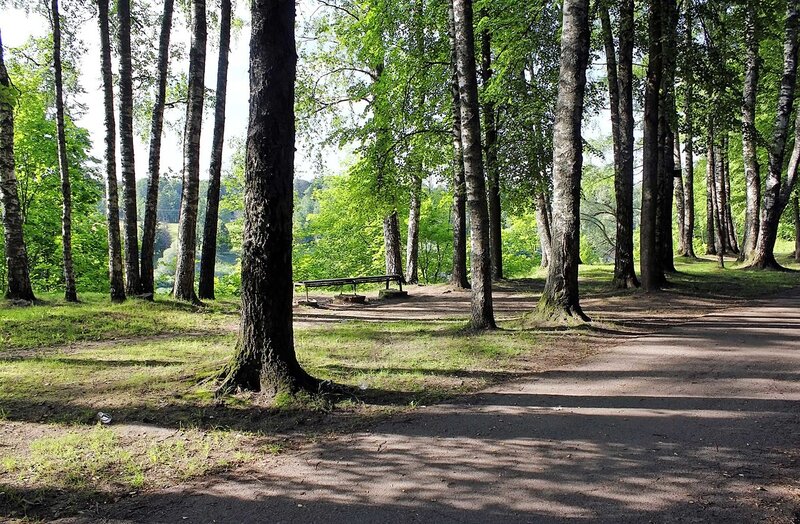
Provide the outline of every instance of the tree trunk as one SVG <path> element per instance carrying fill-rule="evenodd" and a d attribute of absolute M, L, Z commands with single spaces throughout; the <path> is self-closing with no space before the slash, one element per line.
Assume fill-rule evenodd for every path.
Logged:
<path fill-rule="evenodd" d="M 761 269 L 780 269 L 781 267 L 774 258 L 774 250 L 780 218 L 791 191 L 796 174 L 797 162 L 794 153 L 789 170 L 789 180 L 782 191 L 782 175 L 790 116 L 792 111 L 796 84 L 798 44 L 798 4 L 796 0 L 789 0 L 787 12 L 784 48 L 784 58 L 783 73 L 780 86 L 777 111 L 769 153 L 768 171 L 763 196 L 758 238 L 749 266 Z M 796 140 L 794 152 L 798 152 L 798 145 Z"/>
<path fill-rule="evenodd" d="M 158 219 L 157 212 L 160 166 L 161 143 L 169 62 L 169 47 L 174 1 L 170 0 L 165 0 L 159 42 L 157 87 L 151 123 L 148 170 L 148 185 L 144 216 L 140 269 L 141 275 L 141 290 L 143 295 L 151 298 L 154 294 L 154 254 L 155 238 Z"/>
<path fill-rule="evenodd" d="M 230 45 L 231 17 L 231 0 L 222 0 L 221 6 L 219 55 L 217 73 L 215 116 L 212 144 L 211 161 L 209 171 L 209 183 L 207 193 L 207 205 L 205 218 L 199 282 L 198 290 L 200 299 L 215 299 L 214 285 L 217 239 L 217 226 L 219 211 L 222 159 L 224 143 L 226 95 L 227 87 L 228 57 Z"/>
<path fill-rule="evenodd" d="M 677 217 L 677 223 L 679 235 L 678 255 L 683 257 L 686 250 L 685 238 L 684 234 L 686 217 L 685 202 L 683 191 L 684 184 L 682 179 L 683 175 L 683 171 L 681 163 L 681 155 L 679 134 L 675 134 L 673 157 L 675 169 L 674 199 Z"/>
<path fill-rule="evenodd" d="M 715 212 L 714 216 L 717 223 L 717 229 L 722 235 L 718 240 L 717 247 L 722 246 L 722 254 L 727 254 L 731 252 L 730 246 L 728 242 L 728 235 L 725 217 L 725 209 L 726 205 L 724 185 L 724 167 L 722 149 L 717 142 L 714 146 L 715 150 L 714 193 L 714 204 Z"/>
<path fill-rule="evenodd" d="M 422 194 L 422 179 L 415 175 L 412 181 L 412 188 L 410 196 L 409 216 L 407 230 L 406 269 L 406 282 L 410 284 L 417 284 L 419 281 L 419 270 L 418 266 L 419 244 L 420 211 Z"/>
<path fill-rule="evenodd" d="M 475 63 L 475 49 L 472 0 L 453 0 L 457 72 L 459 87 L 461 129 L 467 198 L 470 215 L 471 237 L 471 319 L 470 324 L 473 329 L 495 329 L 495 324 L 492 301 L 492 284 L 489 227 L 485 179 L 482 156 L 477 77 Z"/>
<path fill-rule="evenodd" d="M 650 0 L 649 39 L 649 54 L 645 92 L 644 111 L 643 166 L 640 238 L 640 270 L 643 289 L 647 291 L 654 291 L 659 289 L 663 282 L 663 271 L 659 262 L 657 247 L 657 219 L 659 166 L 661 162 L 659 156 L 659 94 L 663 74 L 661 48 L 662 33 L 661 2 L 657 0 Z"/>
<path fill-rule="evenodd" d="M 794 251 L 793 256 L 796 262 L 800 262 L 800 200 L 796 193 L 792 198 L 792 206 L 794 223 L 795 241 L 795 247 Z"/>
<path fill-rule="evenodd" d="M 297 361 L 293 340 L 292 311 L 293 290 L 292 271 L 292 221 L 295 134 L 294 107 L 294 89 L 296 70 L 296 57 L 294 33 L 295 0 L 255 0 L 251 3 L 252 27 L 250 47 L 250 104 L 245 187 L 245 219 L 242 261 L 242 317 L 239 342 L 234 360 L 225 371 L 221 391 L 231 391 L 236 389 L 296 392 L 300 390 L 318 391 L 319 382 L 304 371 Z"/>
<path fill-rule="evenodd" d="M 619 63 L 617 63 L 610 18 L 607 7 L 603 6 L 600 12 L 606 56 L 609 94 L 611 109 L 612 134 L 614 145 L 616 220 L 615 265 L 613 283 L 614 287 L 622 289 L 640 286 L 635 271 L 633 256 L 633 158 L 634 136 L 632 75 L 634 16 L 633 0 L 623 0 L 620 5 Z"/>
<path fill-rule="evenodd" d="M 65 281 L 65 300 L 69 302 L 78 302 L 77 296 L 72 253 L 72 196 L 66 147 L 63 85 L 61 55 L 61 41 L 60 18 L 58 0 L 51 0 L 51 13 L 53 28 L 53 41 L 54 45 L 53 56 L 55 83 L 56 120 L 57 124 L 57 142 L 62 198 L 62 235 L 63 257 L 63 269 Z"/>
<path fill-rule="evenodd" d="M 12 87 L 4 61 L 2 42 L 0 35 L 0 203 L 2 203 L 6 264 L 8 275 L 8 285 L 5 291 L 5 299 L 25 301 L 34 301 L 35 297 L 31 287 L 28 258 L 23 232 L 23 221 L 17 189 L 17 180 L 15 174 L 14 141 L 14 112 Z"/>
<path fill-rule="evenodd" d="M 552 244 L 552 229 L 549 218 L 547 196 L 544 190 L 538 190 L 536 196 L 537 200 L 536 209 L 537 232 L 539 237 L 541 252 L 541 267 L 545 268 L 549 266 Z"/>
<path fill-rule="evenodd" d="M 125 215 L 125 252 L 126 292 L 129 296 L 141 294 L 139 259 L 137 211 L 133 127 L 133 88 L 132 81 L 130 0 L 119 0 L 117 5 L 119 22 L 119 71 L 120 101 L 119 106 L 121 171 L 123 187 L 123 204 Z"/>
<path fill-rule="evenodd" d="M 706 254 L 713 255 L 717 255 L 715 236 L 715 223 L 714 219 L 715 209 L 714 201 L 715 189 L 714 173 L 715 169 L 715 157 L 713 143 L 713 131 L 711 127 L 711 121 L 709 118 L 709 125 L 707 150 L 706 161 L 707 159 L 706 176 Z"/>
<path fill-rule="evenodd" d="M 497 141 L 498 137 L 494 102 L 487 100 L 482 104 L 485 139 L 484 150 L 488 193 L 487 198 L 489 222 L 489 232 L 492 279 L 497 280 L 503 279 L 502 256 L 502 221 L 497 154 Z M 493 74 L 491 52 L 491 35 L 487 29 L 482 29 L 481 34 L 481 73 L 483 89 L 486 89 Z"/>
<path fill-rule="evenodd" d="M 677 130 L 677 118 L 675 106 L 676 32 L 678 22 L 676 0 L 669 0 L 663 3 L 661 57 L 663 66 L 660 106 L 660 117 L 661 135 L 660 140 L 661 148 L 659 152 L 662 164 L 659 175 L 657 214 L 656 221 L 657 225 L 656 246 L 662 278 L 664 272 L 675 272 L 674 261 L 673 216 L 673 201 L 675 170 L 674 152 L 675 134 Z"/>
<path fill-rule="evenodd" d="M 739 253 L 738 241 L 736 235 L 736 229 L 732 214 L 731 195 L 730 167 L 729 156 L 729 141 L 727 132 L 723 139 L 723 166 L 725 201 L 725 228 L 727 232 L 727 240 L 731 249 L 732 253 L 737 254 Z"/>
<path fill-rule="evenodd" d="M 394 210 L 384 218 L 383 227 L 385 254 L 386 275 L 403 275 L 402 264 L 401 245 L 399 224 L 397 211 Z"/>
<path fill-rule="evenodd" d="M 685 127 L 684 162 L 685 172 L 682 178 L 685 216 L 684 227 L 681 233 L 683 240 L 684 251 L 682 255 L 689 258 L 697 258 L 693 247 L 695 224 L 694 173 L 694 137 L 693 114 L 694 92 L 694 69 L 690 63 L 687 68 L 685 83 L 684 109 Z M 685 46 L 687 50 L 691 50 L 693 42 L 692 29 L 692 6 L 686 2 L 685 7 L 686 25 Z"/>
<path fill-rule="evenodd" d="M 460 102 L 455 47 L 455 32 L 452 1 L 448 3 L 448 30 L 450 43 L 451 77 L 450 85 L 452 105 L 453 181 L 452 185 L 453 197 L 452 223 L 453 227 L 453 269 L 450 284 L 457 288 L 466 289 L 470 287 L 467 270 L 466 243 L 466 194 L 463 152 L 461 137 L 460 110 Z"/>
<path fill-rule="evenodd" d="M 193 0 L 192 33 L 192 42 L 190 52 L 188 98 L 186 121 L 184 139 L 184 165 L 178 243 L 178 251 L 174 290 L 175 299 L 198 302 L 194 289 L 197 237 L 196 233 L 199 198 L 199 157 L 204 95 L 205 56 L 207 32 L 205 0 Z M 294 195 L 290 192 L 290 201 Z"/>
<path fill-rule="evenodd" d="M 115 302 L 123 302 L 126 297 L 124 283 L 119 215 L 119 199 L 117 183 L 116 158 L 116 127 L 114 111 L 113 82 L 110 35 L 109 28 L 109 0 L 98 0 L 100 37 L 101 47 L 101 71 L 103 86 L 105 117 L 106 206 L 108 237 L 110 293 L 111 300 Z"/>
<path fill-rule="evenodd" d="M 746 7 L 745 30 L 746 54 L 745 75 L 742 104 L 742 152 L 746 185 L 746 211 L 744 237 L 739 259 L 743 261 L 750 259 L 757 243 L 759 223 L 761 192 L 760 169 L 757 153 L 758 132 L 756 126 L 756 99 L 761 61 L 759 55 L 759 40 L 757 30 L 757 18 L 754 3 L 748 2 Z"/>
<path fill-rule="evenodd" d="M 563 4 L 563 17 L 561 41 L 561 59 L 557 102 L 555 112 L 553 147 L 553 198 L 552 243 L 546 284 L 539 305 L 539 310 L 545 317 L 578 317 L 584 320 L 590 320 L 583 312 L 579 302 L 578 281 L 578 266 L 580 262 L 580 189 L 583 160 L 581 130 L 590 42 L 589 15 L 589 0 L 565 0 Z"/>
<path fill-rule="evenodd" d="M 722 214 L 720 213 L 719 198 L 720 187 L 718 183 L 719 177 L 719 171 L 716 169 L 712 169 L 712 175 L 714 179 L 711 186 L 712 192 L 712 200 L 714 203 L 714 212 L 712 215 L 712 221 L 714 228 L 714 245 L 719 267 L 724 268 L 725 240 L 725 234 L 723 228 Z M 719 156 L 718 151 L 714 153 L 715 159 L 718 163 Z"/>

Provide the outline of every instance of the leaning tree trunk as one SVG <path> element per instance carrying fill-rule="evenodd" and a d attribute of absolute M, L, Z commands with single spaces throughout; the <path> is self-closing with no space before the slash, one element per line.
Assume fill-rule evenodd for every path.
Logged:
<path fill-rule="evenodd" d="M 121 241 L 119 218 L 119 199 L 117 183 L 116 156 L 116 139 L 113 90 L 113 82 L 109 20 L 109 0 L 98 0 L 100 37 L 101 47 L 101 72 L 103 87 L 105 118 L 106 202 L 108 239 L 110 292 L 111 300 L 115 302 L 124 301 L 126 297 L 124 282 Z"/>
<path fill-rule="evenodd" d="M 470 215 L 471 237 L 471 317 L 470 324 L 473 329 L 494 329 L 496 326 L 493 314 L 491 260 L 489 238 L 489 222 L 482 155 L 477 78 L 475 63 L 475 48 L 472 0 L 453 0 L 456 60 L 459 89 L 461 132 L 468 206 Z"/>
<path fill-rule="evenodd" d="M 294 89 L 296 70 L 296 57 L 294 33 L 295 0 L 255 0 L 251 3 L 252 27 L 250 47 L 250 104 L 245 183 L 245 219 L 242 260 L 242 315 L 239 344 L 233 361 L 226 370 L 221 391 L 229 391 L 237 389 L 297 392 L 301 390 L 317 391 L 319 382 L 308 375 L 297 362 L 293 340 L 292 311 L 293 290 L 292 271 L 292 221 L 295 133 L 294 106 Z"/>
<path fill-rule="evenodd" d="M 30 281 L 28 257 L 23 232 L 23 219 L 17 189 L 17 180 L 15 174 L 14 141 L 14 113 L 12 87 L 4 61 L 2 40 L 0 36 L 0 203 L 2 203 L 6 264 L 8 275 L 8 285 L 5 291 L 5 298 L 14 300 L 27 301 L 35 301 Z"/>
<path fill-rule="evenodd" d="M 453 208 L 452 213 L 453 235 L 453 267 L 450 284 L 458 288 L 465 289 L 470 287 L 467 271 L 466 242 L 466 194 L 463 152 L 461 140 L 460 103 L 455 50 L 455 32 L 452 2 L 448 2 L 448 33 L 450 42 L 451 78 L 450 84 L 452 113 L 453 173 L 452 189 L 453 193 Z"/>
<path fill-rule="evenodd" d="M 69 302 L 78 302 L 77 296 L 72 251 L 72 199 L 66 145 L 64 107 L 63 82 L 61 56 L 61 36 L 58 0 L 52 0 L 51 4 L 53 31 L 53 41 L 54 45 L 53 56 L 55 83 L 56 120 L 57 124 L 57 142 L 62 199 L 62 229 L 63 269 L 65 281 L 65 300 Z"/>
<path fill-rule="evenodd" d="M 483 115 L 485 139 L 485 163 L 488 191 L 487 199 L 489 220 L 490 253 L 492 266 L 492 278 L 499 281 L 503 278 L 502 255 L 502 221 L 497 154 L 497 126 L 494 101 L 485 100 L 483 104 Z M 491 35 L 488 30 L 484 28 L 481 33 L 481 74 L 483 86 L 485 90 L 492 76 Z"/>
<path fill-rule="evenodd" d="M 219 212 L 221 177 L 222 157 L 224 142 L 226 96 L 227 86 L 228 57 L 230 44 L 231 18 L 231 0 L 222 0 L 220 23 L 220 36 L 215 108 L 215 120 L 213 133 L 211 159 L 209 171 L 209 183 L 207 193 L 207 204 L 204 227 L 200 272 L 200 278 L 198 287 L 199 299 L 215 299 L 214 283 L 217 242 L 217 225 Z"/>
<path fill-rule="evenodd" d="M 126 292 L 129 296 L 141 294 L 139 259 L 137 210 L 133 128 L 133 95 L 131 49 L 131 27 L 130 0 L 119 0 L 117 6 L 119 22 L 119 71 L 120 101 L 119 105 L 121 169 L 123 188 L 123 203 L 125 215 L 125 252 Z"/>
<path fill-rule="evenodd" d="M 540 266 L 544 268 L 549 267 L 552 244 L 552 229 L 548 209 L 548 200 L 545 190 L 539 189 L 536 194 L 537 201 L 536 206 L 536 214 L 537 230 L 541 251 L 541 261 Z"/>
<path fill-rule="evenodd" d="M 158 218 L 157 211 L 160 171 L 160 156 L 169 61 L 169 48 L 174 0 L 165 0 L 162 19 L 157 67 L 158 75 L 156 94 L 151 122 L 148 170 L 148 184 L 146 202 L 144 212 L 144 221 L 142 238 L 140 271 L 141 275 L 141 291 L 144 296 L 151 298 L 154 294 L 154 258 L 155 238 Z"/>
<path fill-rule="evenodd" d="M 401 245 L 399 224 L 397 211 L 394 210 L 384 218 L 383 226 L 383 230 L 385 254 L 385 267 L 387 275 L 403 275 L 402 264 Z"/>
<path fill-rule="evenodd" d="M 658 179 L 660 159 L 659 154 L 659 93 L 663 75 L 661 47 L 662 33 L 661 2 L 657 0 L 650 0 L 649 39 L 649 55 L 645 90 L 644 111 L 643 164 L 640 242 L 640 258 L 642 287 L 646 291 L 654 291 L 659 289 L 664 280 L 657 249 L 657 231 Z"/>
<path fill-rule="evenodd" d="M 757 152 L 758 132 L 756 125 L 756 97 L 759 78 L 760 61 L 756 9 L 754 3 L 748 2 L 746 10 L 745 27 L 746 57 L 745 72 L 742 105 L 742 152 L 746 185 L 746 208 L 744 237 L 739 258 L 741 262 L 747 260 L 752 256 L 758 237 L 761 192 L 760 169 Z"/>
<path fill-rule="evenodd" d="M 796 84 L 798 45 L 798 1 L 789 0 L 786 20 L 783 73 L 779 90 L 778 107 L 769 150 L 768 172 L 764 190 L 757 243 L 749 263 L 750 267 L 762 269 L 780 269 L 781 267 L 774 258 L 774 249 L 781 215 L 791 192 L 796 173 L 797 162 L 789 162 L 795 166 L 789 168 L 789 180 L 782 190 L 782 175 L 790 116 L 792 112 Z M 796 141 L 795 150 L 799 147 Z"/>
<path fill-rule="evenodd" d="M 539 312 L 547 317 L 573 316 L 588 320 L 579 303 L 578 282 L 578 266 L 580 262 L 580 196 L 581 174 L 583 162 L 581 130 L 590 42 L 589 15 L 589 0 L 565 0 L 563 4 L 563 17 L 561 41 L 561 59 L 558 94 L 555 112 L 553 147 L 553 226 L 551 253 L 546 284 L 539 305 Z"/>
<path fill-rule="evenodd" d="M 178 242 L 178 251 L 174 290 L 175 299 L 198 302 L 194 289 L 197 236 L 196 232 L 199 198 L 199 162 L 200 142 L 203 108 L 206 41 L 207 35 L 205 0 L 193 0 L 192 33 L 192 43 L 190 51 L 188 99 L 184 139 L 184 167 Z"/>
<path fill-rule="evenodd" d="M 415 284 L 419 282 L 419 269 L 418 265 L 419 245 L 420 211 L 421 206 L 422 190 L 422 180 L 420 176 L 414 175 L 413 177 L 410 198 L 409 215 L 407 229 L 406 270 L 406 282 L 410 284 Z"/>
<path fill-rule="evenodd" d="M 714 222 L 715 207 L 714 203 L 715 187 L 714 175 L 715 167 L 715 157 L 713 143 L 713 132 L 709 124 L 707 152 L 706 157 L 707 162 L 706 171 L 706 254 L 713 255 L 717 254 L 715 235 L 715 220 Z"/>
<path fill-rule="evenodd" d="M 693 114 L 694 92 L 694 70 L 690 63 L 687 68 L 687 73 L 684 79 L 685 84 L 684 107 L 685 129 L 684 160 L 685 172 L 682 177 L 685 215 L 684 227 L 681 234 L 684 251 L 682 255 L 689 258 L 696 258 L 693 245 L 695 224 L 694 173 L 694 127 Z M 693 41 L 692 32 L 692 7 L 687 3 L 685 8 L 686 22 L 685 49 L 691 50 Z"/>
<path fill-rule="evenodd" d="M 633 255 L 633 158 L 634 136 L 632 76 L 634 17 L 633 0 L 624 0 L 620 5 L 619 63 L 617 65 L 611 22 L 607 7 L 601 7 L 600 14 L 606 55 L 609 95 L 611 106 L 612 134 L 614 145 L 616 220 L 615 265 L 613 283 L 615 287 L 623 289 L 640 286 L 635 271 Z"/>

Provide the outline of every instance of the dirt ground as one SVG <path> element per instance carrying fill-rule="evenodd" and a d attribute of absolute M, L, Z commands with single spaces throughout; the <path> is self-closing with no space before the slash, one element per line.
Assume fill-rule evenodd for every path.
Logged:
<path fill-rule="evenodd" d="M 585 302 L 588 313 L 603 321 L 603 311 L 611 311 L 622 327 L 616 337 L 625 340 L 577 365 L 565 366 L 446 404 L 423 407 L 379 424 L 366 431 L 311 443 L 299 450 L 221 476 L 140 495 L 63 522 L 463 522 L 559 522 L 567 520 L 615 522 L 800 522 L 800 313 L 800 291 L 769 301 L 763 300 L 697 317 L 707 304 L 701 299 L 663 295 L 643 307 L 641 294 L 632 298 L 602 297 Z M 358 318 L 446 318 L 469 297 L 464 292 L 432 293 L 413 288 L 414 300 L 359 307 L 328 304 L 327 309 L 298 309 L 299 322 L 337 321 L 358 314 Z M 534 298 L 514 288 L 498 292 L 498 317 L 509 319 L 533 308 Z M 635 324 L 659 333 L 644 335 L 626 327 L 626 315 L 635 315 Z"/>

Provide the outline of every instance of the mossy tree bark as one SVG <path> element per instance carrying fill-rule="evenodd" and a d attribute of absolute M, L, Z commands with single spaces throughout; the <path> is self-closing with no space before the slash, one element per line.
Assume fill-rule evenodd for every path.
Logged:
<path fill-rule="evenodd" d="M 35 300 L 30 279 L 29 264 L 23 230 L 23 219 L 18 194 L 18 185 L 15 173 L 14 140 L 14 97 L 13 88 L 4 61 L 2 42 L 0 35 L 0 201 L 2 205 L 6 264 L 8 276 L 8 282 L 5 291 L 5 298 L 14 300 L 29 301 Z"/>
<path fill-rule="evenodd" d="M 293 289 L 292 272 L 292 225 L 295 140 L 294 100 L 297 55 L 295 48 L 295 0 L 253 0 L 251 4 L 252 24 L 250 47 L 250 108 L 246 150 L 245 213 L 242 264 L 242 317 L 238 349 L 233 361 L 225 372 L 222 391 L 240 389 L 271 392 L 286 391 L 293 393 L 302 390 L 317 391 L 319 382 L 307 374 L 298 363 L 293 343 L 292 308 Z"/>
<path fill-rule="evenodd" d="M 581 130 L 586 82 L 586 70 L 589 57 L 590 37 L 588 0 L 565 0 L 563 4 L 563 17 L 561 41 L 561 59 L 558 94 L 555 115 L 553 147 L 553 232 L 547 281 L 539 304 L 540 313 L 548 317 L 577 317 L 583 320 L 589 320 L 580 306 L 578 284 L 578 266 L 580 262 L 580 196 L 581 174 L 583 162 Z"/>

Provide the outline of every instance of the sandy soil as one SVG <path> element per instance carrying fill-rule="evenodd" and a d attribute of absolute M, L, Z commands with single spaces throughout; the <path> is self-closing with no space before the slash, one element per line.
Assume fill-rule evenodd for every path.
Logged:
<path fill-rule="evenodd" d="M 800 522 L 800 312 L 800 292 L 788 296 L 715 313 L 624 342 L 580 364 L 556 369 L 448 404 L 425 407 L 380 424 L 369 431 L 310 444 L 299 453 L 284 456 L 233 474 L 134 497 L 69 522 L 429 522 L 559 522 L 567 520 L 614 522 Z M 438 314 L 435 302 L 421 309 L 418 302 L 393 306 L 416 309 L 422 319 Z"/>

